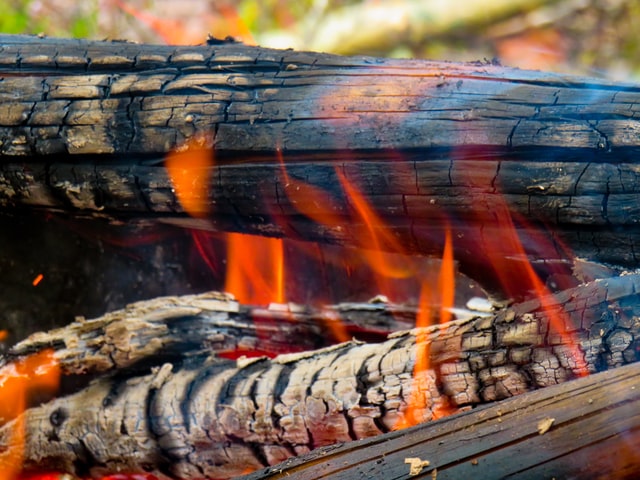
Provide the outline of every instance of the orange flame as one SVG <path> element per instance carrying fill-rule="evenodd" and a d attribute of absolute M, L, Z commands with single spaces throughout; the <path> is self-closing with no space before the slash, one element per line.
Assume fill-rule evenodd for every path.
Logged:
<path fill-rule="evenodd" d="M 446 228 L 444 247 L 440 272 L 438 279 L 438 286 L 440 305 L 440 323 L 445 323 L 450 321 L 452 317 L 452 309 L 454 305 L 455 293 L 455 266 L 451 233 L 450 229 Z"/>
<path fill-rule="evenodd" d="M 213 149 L 209 144 L 207 137 L 200 135 L 196 135 L 188 140 L 183 146 L 169 153 L 165 160 L 165 165 L 174 188 L 177 198 L 185 212 L 194 217 L 205 217 L 209 212 L 208 196 L 211 177 L 211 168 L 214 163 Z"/>
<path fill-rule="evenodd" d="M 6 366 L 0 371 L 0 397 L 12 400 L 0 402 L 0 424 L 4 424 L 14 419 L 14 428 L 7 442 L 8 447 L 0 456 L 0 477 L 4 480 L 11 480 L 16 479 L 21 470 L 24 453 L 25 435 L 25 419 L 22 413 L 26 408 L 28 394 L 35 392 L 43 392 L 53 393 L 58 389 L 60 374 L 60 368 L 52 350 L 45 350 Z"/>
<path fill-rule="evenodd" d="M 349 200 L 353 205 L 357 217 L 366 227 L 366 233 L 363 240 L 369 245 L 362 252 L 368 263 L 383 278 L 407 278 L 415 273 L 411 265 L 400 261 L 395 256 L 388 254 L 389 250 L 394 253 L 404 253 L 404 250 L 397 239 L 390 234 L 386 225 L 369 205 L 357 188 L 349 182 L 344 174 L 340 170 L 336 169 L 338 179 Z"/>
<path fill-rule="evenodd" d="M 225 290 L 233 294 L 239 302 L 253 304 L 267 304 L 271 302 L 285 303 L 284 280 L 284 256 L 282 239 L 264 237 L 234 233 L 228 233 L 227 238 L 227 245 L 228 251 Z"/>
<path fill-rule="evenodd" d="M 283 180 L 282 188 L 295 209 L 304 215 L 321 224 L 331 227 L 337 227 L 343 224 L 344 220 L 343 214 L 341 214 L 339 205 L 329 193 L 319 188 L 305 182 L 298 180 L 288 173 L 284 160 L 281 149 L 277 147 L 276 152 Z"/>
<path fill-rule="evenodd" d="M 493 213 L 500 227 L 492 238 L 488 239 L 487 254 L 492 265 L 505 292 L 512 293 L 524 287 L 530 290 L 541 303 L 541 310 L 549 320 L 551 334 L 558 335 L 562 344 L 569 345 L 571 356 L 576 365 L 571 369 L 579 376 L 585 376 L 588 372 L 585 360 L 571 334 L 566 331 L 570 322 L 566 313 L 559 309 L 553 300 L 553 296 L 535 271 L 531 263 L 527 259 L 526 252 L 519 237 L 511 215 L 504 199 L 499 196 L 493 208 Z"/>
<path fill-rule="evenodd" d="M 440 304 L 439 323 L 447 323 L 451 318 L 451 309 L 454 305 L 455 283 L 455 268 L 451 232 L 447 228 L 440 272 L 438 277 L 437 294 L 433 295 L 428 281 L 424 280 L 422 284 L 418 314 L 416 320 L 416 327 L 420 329 L 416 335 L 416 349 L 413 382 L 405 410 L 394 427 L 395 430 L 406 428 L 424 422 L 428 408 L 431 412 L 431 418 L 436 419 L 447 415 L 451 412 L 442 404 L 427 405 L 426 395 L 433 386 L 435 379 L 430 374 L 430 345 L 424 328 L 432 324 L 433 305 Z"/>
<path fill-rule="evenodd" d="M 389 279 L 404 279 L 414 276 L 416 272 L 412 262 L 407 256 L 400 256 L 406 253 L 399 241 L 389 232 L 386 224 L 367 202 L 364 196 L 339 168 L 335 169 L 337 179 L 353 209 L 350 215 L 343 211 L 338 203 L 328 192 L 290 176 L 286 168 L 281 150 L 276 149 L 281 168 L 284 192 L 292 204 L 300 213 L 321 224 L 333 228 L 341 228 L 346 223 L 363 225 L 364 229 L 360 234 L 360 243 L 365 247 L 354 251 L 375 274 L 374 280 L 378 286 L 381 293 L 385 294 L 390 291 Z"/>

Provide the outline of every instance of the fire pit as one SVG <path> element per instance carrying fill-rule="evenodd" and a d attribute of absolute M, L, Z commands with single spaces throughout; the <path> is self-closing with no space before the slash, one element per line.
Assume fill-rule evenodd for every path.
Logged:
<path fill-rule="evenodd" d="M 482 63 L 464 65 L 345 57 L 255 48 L 236 44 L 195 47 L 171 47 L 2 36 L 0 97 L 6 110 L 0 154 L 0 199 L 11 258 L 21 258 L 12 281 L 30 288 L 2 301 L 12 310 L 14 325 L 1 331 L 7 347 L 0 376 L 0 393 L 20 401 L 0 412 L 0 467 L 7 478 L 53 471 L 94 478 L 226 478 L 237 477 L 350 478 L 391 474 L 398 478 L 476 473 L 486 478 L 586 475 L 585 459 L 597 451 L 595 468 L 608 478 L 632 478 L 640 460 L 627 445 L 637 440 L 635 377 L 638 355 L 637 207 L 636 86 L 518 70 Z M 37 323 L 21 330 L 16 326 L 50 305 L 63 328 Z"/>

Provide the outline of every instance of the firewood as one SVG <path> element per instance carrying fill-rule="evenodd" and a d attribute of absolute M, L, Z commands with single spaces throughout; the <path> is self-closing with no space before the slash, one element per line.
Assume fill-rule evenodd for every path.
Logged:
<path fill-rule="evenodd" d="M 11 347 L 4 357 L 0 357 L 0 366 L 46 349 L 52 349 L 64 375 L 99 374 L 147 369 L 150 361 L 161 362 L 202 354 L 255 352 L 276 353 L 310 350 L 338 343 L 331 331 L 340 328 L 344 333 L 383 340 L 390 332 L 412 328 L 418 307 L 375 302 L 359 303 L 346 302 L 321 309 L 293 304 L 272 304 L 267 307 L 242 305 L 229 293 L 209 292 L 204 294 L 161 297 L 133 303 L 124 308 L 90 320 L 80 317 L 76 321 L 61 328 L 35 334 Z"/>
<path fill-rule="evenodd" d="M 575 254 L 597 261 L 636 266 L 640 230 L 635 202 L 638 191 L 637 177 L 638 123 L 634 112 L 640 96 L 637 86 L 597 79 L 511 69 L 482 62 L 464 64 L 354 57 L 265 49 L 235 44 L 180 47 L 13 36 L 0 37 L 1 144 L 0 149 L 0 203 L 5 209 L 38 208 L 121 221 L 164 221 L 206 229 L 227 230 L 371 247 L 370 231 L 341 186 L 340 175 L 361 193 L 383 223 L 408 253 L 439 254 L 446 229 L 452 230 L 456 255 L 463 269 L 492 274 L 487 261 L 492 239 L 511 220 L 531 261 L 563 260 Z M 196 220 L 186 213 L 163 164 L 167 153 L 195 137 L 213 149 L 212 165 L 200 173 L 209 184 Z M 507 248 L 502 258 L 512 262 L 523 253 Z M 320 199 L 310 197 L 319 190 L 326 194 Z M 377 247 L 393 249 L 386 241 Z"/>
<path fill-rule="evenodd" d="M 80 476 L 97 476 L 116 471 L 151 472 L 161 478 L 226 478 L 277 463 L 285 458 L 336 442 L 356 440 L 391 431 L 403 422 L 427 422 L 445 413 L 453 413 L 517 395 L 535 407 L 540 397 L 528 397 L 528 392 L 568 381 L 567 391 L 575 378 L 637 361 L 639 326 L 637 310 L 640 274 L 630 273 L 616 277 L 598 280 L 552 295 L 505 307 L 488 317 L 459 319 L 444 324 L 394 333 L 383 343 L 363 343 L 356 340 L 318 350 L 277 356 L 226 360 L 215 355 L 203 355 L 201 344 L 177 358 L 172 347 L 168 356 L 143 341 L 173 325 L 174 345 L 193 343 L 194 337 L 180 317 L 195 318 L 196 332 L 203 332 L 202 344 L 207 345 L 206 328 L 198 318 L 217 309 L 229 315 L 229 299 L 219 294 L 167 299 L 130 308 L 131 317 L 139 317 L 129 330 L 110 345 L 106 332 L 126 316 L 128 310 L 72 325 L 68 336 L 61 331 L 35 336 L 14 348 L 13 358 L 47 347 L 53 348 L 65 371 L 78 371 L 78 364 L 101 355 L 117 359 L 112 347 L 117 344 L 137 362 L 146 359 L 146 372 L 112 360 L 102 375 L 77 391 L 64 392 L 49 402 L 26 410 L 23 419 L 26 425 L 25 470 L 57 468 Z M 16 418 L 0 428 L 1 464 L 11 450 Z M 429 365 L 422 371 L 414 371 L 420 351 L 428 355 Z M 83 350 L 91 338 L 103 339 L 108 348 Z M 537 426 L 540 412 L 533 407 L 533 418 L 526 418 Z M 159 336 L 159 345 L 171 345 L 170 336 Z M 405 456 L 414 457 L 411 449 L 402 451 Z"/>
<path fill-rule="evenodd" d="M 522 395 L 427 424 L 337 446 L 326 447 L 243 477 L 236 480 L 314 480 L 318 479 L 355 480 L 364 478 L 404 479 L 408 478 L 429 479 L 479 478 L 489 480 L 509 478 L 527 479 L 556 478 L 635 480 L 640 469 L 640 459 L 636 446 L 640 440 L 640 389 L 638 385 L 640 362 Z M 420 472 L 412 476 L 407 460 L 413 458 L 419 460 Z"/>

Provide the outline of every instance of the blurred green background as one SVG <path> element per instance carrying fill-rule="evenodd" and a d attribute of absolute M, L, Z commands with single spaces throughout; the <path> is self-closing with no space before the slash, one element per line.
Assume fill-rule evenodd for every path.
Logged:
<path fill-rule="evenodd" d="M 128 0 L 0 0 L 0 30 L 4 33 L 42 33 L 53 36 L 68 36 L 98 39 L 123 39 L 141 42 L 185 44 L 203 43 L 208 32 L 219 39 L 230 35 L 246 42 L 268 46 L 327 51 L 339 53 L 470 61 L 496 58 L 504 65 L 607 77 L 619 80 L 640 81 L 640 38 L 637 34 L 637 26 L 640 22 L 640 2 L 619 0 L 461 0 L 455 1 L 431 0 Z"/>

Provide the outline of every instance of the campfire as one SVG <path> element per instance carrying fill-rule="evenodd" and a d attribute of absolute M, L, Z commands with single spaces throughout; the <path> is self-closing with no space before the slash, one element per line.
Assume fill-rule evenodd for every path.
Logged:
<path fill-rule="evenodd" d="M 635 104 L 636 88 L 509 69 L 483 63 L 470 65 L 354 58 L 270 50 L 236 44 L 180 48 L 111 43 L 83 43 L 10 37 L 5 48 L 0 96 L 19 91 L 0 152 L 0 201 L 5 212 L 46 212 L 46 222 L 59 222 L 82 238 L 165 271 L 168 264 L 198 282 L 190 291 L 146 296 L 127 306 L 36 333 L 10 346 L 2 360 L 0 394 L 16 401 L 0 405 L 0 473 L 8 479 L 90 478 L 125 479 L 277 478 L 298 473 L 320 479 L 322 467 L 336 478 L 393 471 L 404 478 L 462 472 L 493 472 L 497 478 L 522 472 L 583 475 L 580 459 L 601 446 L 623 452 L 597 464 L 610 477 L 626 478 L 640 461 L 626 445 L 638 430 L 633 368 L 637 369 L 640 285 L 633 248 L 636 238 L 634 120 L 627 107 Z M 568 442 L 590 417 L 595 436 Z M 33 289 L 46 287 L 49 276 L 45 268 L 28 279 Z M 513 461 L 515 448 L 528 451 L 524 465 Z M 609 399 L 597 389 L 604 384 L 617 393 Z"/>

